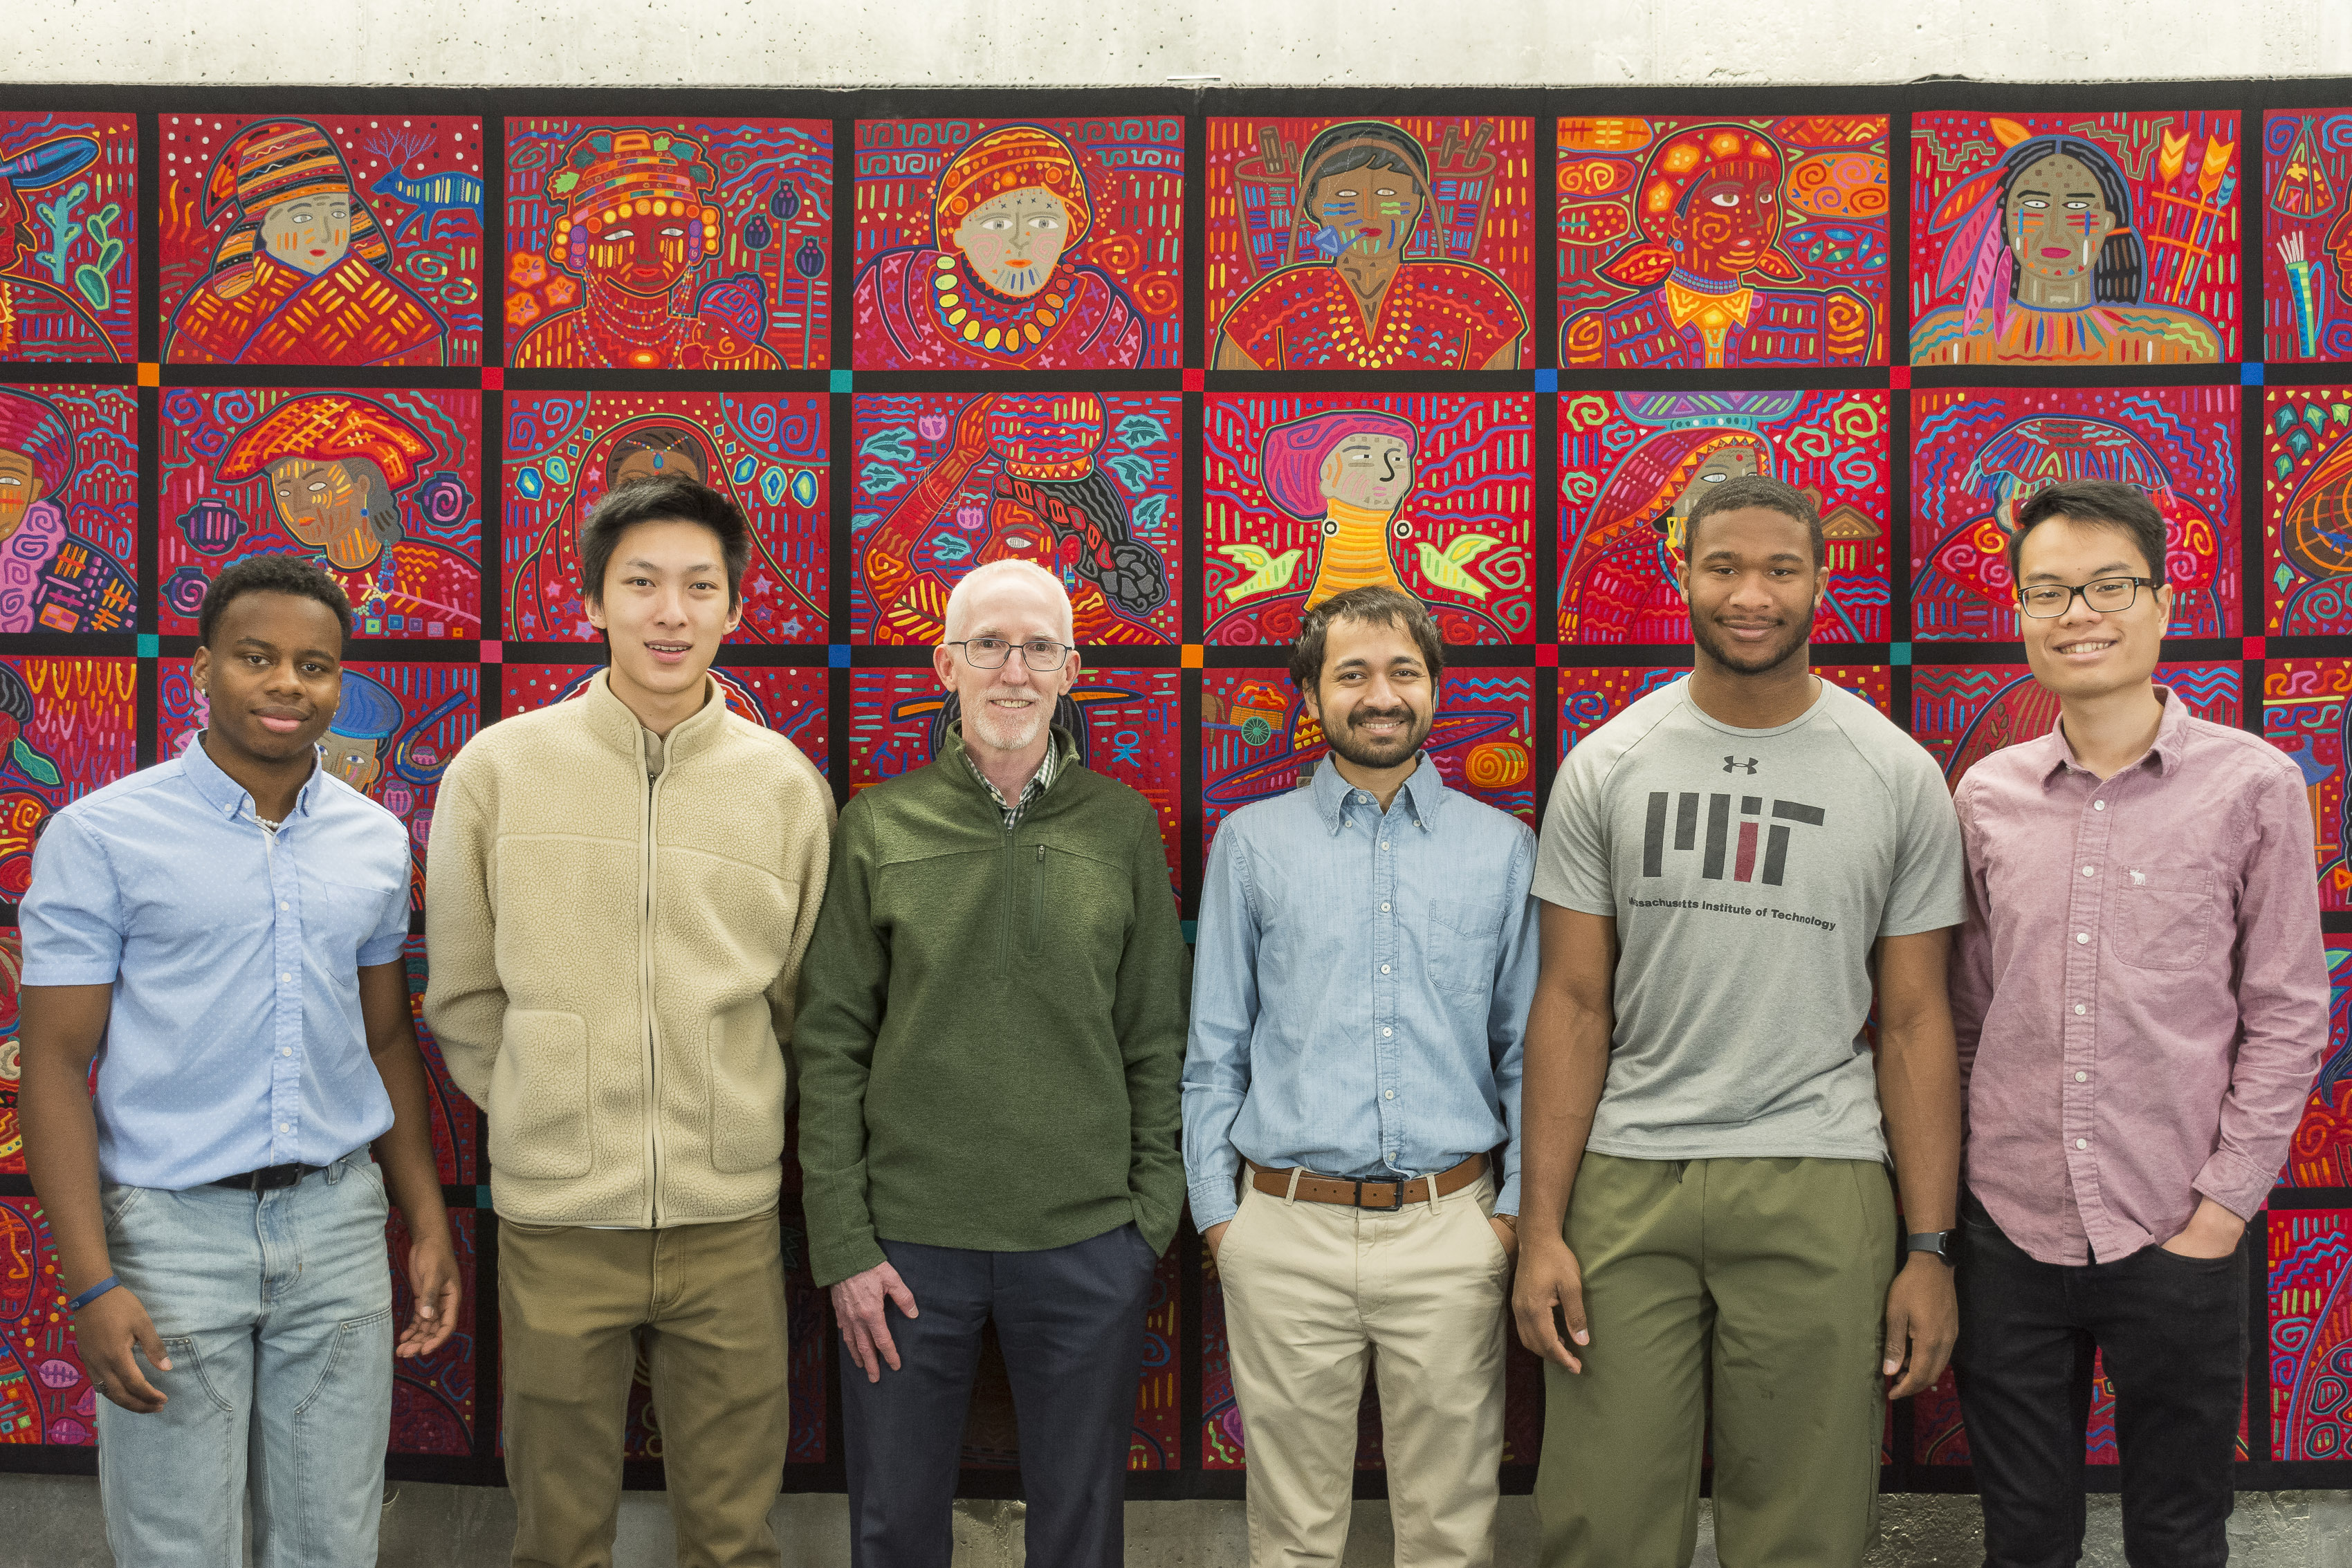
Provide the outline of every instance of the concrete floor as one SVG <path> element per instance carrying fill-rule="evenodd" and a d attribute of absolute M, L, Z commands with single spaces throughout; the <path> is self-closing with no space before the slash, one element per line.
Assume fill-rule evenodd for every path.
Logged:
<path fill-rule="evenodd" d="M 504 1568 L 514 1515 L 505 1490 L 404 1483 L 388 1505 L 379 1563 L 383 1568 Z M 95 1482 L 87 1479 L 0 1475 L 0 1568 L 114 1568 L 104 1542 Z M 2243 1493 L 2231 1523 L 2231 1562 L 2240 1568 L 2352 1568 L 2352 1492 Z M 1130 1502 L 1127 1559 L 1129 1568 L 1239 1568 L 1247 1562 L 1243 1505 L 1236 1501 Z M 1968 1497 L 1890 1496 L 1882 1506 L 1882 1543 L 1869 1559 L 1870 1568 L 1976 1568 L 1982 1561 L 1977 1503 Z M 845 1500 L 835 1494 L 781 1497 L 772 1515 L 786 1563 L 795 1568 L 832 1568 L 847 1563 Z M 1022 1504 L 975 1500 L 957 1507 L 957 1568 L 1021 1568 Z M 613 1568 L 669 1568 L 674 1548 L 665 1499 L 656 1492 L 624 1497 Z M 1392 1557 L 1385 1503 L 1359 1502 L 1343 1568 L 1385 1568 Z M 1504 1568 L 1533 1563 L 1537 1536 L 1530 1500 L 1523 1497 L 1505 1499 L 1496 1560 Z M 2124 1568 L 2116 1498 L 2092 1497 L 2084 1568 Z M 1708 1522 L 1704 1519 L 1693 1568 L 1720 1568 Z"/>

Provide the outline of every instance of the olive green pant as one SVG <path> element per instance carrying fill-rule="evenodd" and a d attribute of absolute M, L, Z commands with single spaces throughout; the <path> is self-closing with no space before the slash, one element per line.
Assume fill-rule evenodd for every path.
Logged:
<path fill-rule="evenodd" d="M 1881 1372 L 1885 1302 L 1894 1272 L 1895 1208 L 1889 1178 L 1879 1163 L 1822 1159 L 1635 1160 L 1588 1153 L 1580 1164 L 1564 1234 L 1581 1268 L 1591 1337 L 1580 1375 L 1548 1364 L 1545 1436 L 1536 1491 L 1545 1568 L 1687 1568 L 1695 1548 L 1701 1469 L 1711 1394 L 1716 1543 L 1724 1568 L 1856 1568 L 1874 1537 L 1885 1409 Z"/>

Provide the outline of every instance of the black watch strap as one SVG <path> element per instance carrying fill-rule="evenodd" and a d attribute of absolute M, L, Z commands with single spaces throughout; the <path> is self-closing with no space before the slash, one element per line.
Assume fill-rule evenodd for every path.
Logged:
<path fill-rule="evenodd" d="M 1946 1230 L 1910 1234 L 1905 1240 L 1905 1252 L 1924 1252 L 1932 1254 L 1948 1266 L 1954 1262 L 1949 1240 L 1956 1232 Z"/>

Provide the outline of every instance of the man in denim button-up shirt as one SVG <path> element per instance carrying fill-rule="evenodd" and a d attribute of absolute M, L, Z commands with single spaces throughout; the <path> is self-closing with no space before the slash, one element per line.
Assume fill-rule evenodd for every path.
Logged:
<path fill-rule="evenodd" d="M 1306 789 L 1244 809 L 1219 829 L 1202 895 L 1183 1106 L 1190 1202 L 1223 1277 L 1234 1387 L 1247 1434 L 1252 1563 L 1338 1562 L 1345 1546 L 1365 1364 L 1377 1354 L 1397 1559 L 1421 1567 L 1490 1563 L 1502 1436 L 1503 1307 L 1516 1238 L 1521 1039 L 1538 968 L 1529 890 L 1536 841 L 1526 825 L 1447 787 L 1422 747 L 1434 717 L 1444 648 L 1423 606 L 1393 589 L 1369 586 L 1328 600 L 1306 616 L 1290 670 L 1333 753 Z M 1507 1145 L 1498 1186 L 1488 1152 Z"/>

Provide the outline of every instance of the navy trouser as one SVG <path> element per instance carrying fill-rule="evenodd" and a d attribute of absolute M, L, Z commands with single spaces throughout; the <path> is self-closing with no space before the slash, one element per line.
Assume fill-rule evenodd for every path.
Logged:
<path fill-rule="evenodd" d="M 2126 1557 L 2134 1568 L 2220 1568 L 2230 1557 L 2225 1526 L 2232 1507 L 2234 1451 L 2247 1366 L 2248 1243 L 2221 1259 L 2190 1260 L 2152 1246 L 2105 1264 L 2053 1265 L 2035 1260 L 2005 1237 L 1972 1194 L 1965 1198 L 1958 1285 L 1960 1327 L 1954 1364 L 1984 1516 L 1987 1568 L 2070 1568 L 2080 1561 L 2085 1524 L 2084 1445 L 2095 1345 L 2115 1387 Z"/>
<path fill-rule="evenodd" d="M 883 1240 L 883 1250 L 915 1298 L 919 1315 L 910 1320 L 886 1302 L 885 1313 L 902 1366 L 872 1384 L 842 1346 L 841 1361 L 854 1568 L 950 1568 L 952 1505 L 961 1439 L 985 1322 L 993 1318 L 1014 1401 L 1029 1568 L 1118 1568 L 1123 1559 L 1124 1478 L 1156 1257 L 1132 1223 L 1081 1242 L 1041 1251 L 992 1252 Z"/>

